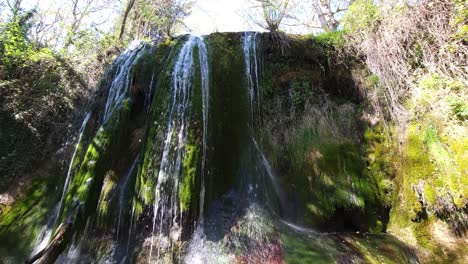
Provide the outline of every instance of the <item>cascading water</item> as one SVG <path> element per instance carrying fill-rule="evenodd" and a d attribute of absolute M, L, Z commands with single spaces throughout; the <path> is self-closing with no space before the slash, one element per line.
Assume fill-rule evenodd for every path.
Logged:
<path fill-rule="evenodd" d="M 117 240 L 119 237 L 119 235 L 121 227 L 121 221 L 122 213 L 125 208 L 125 195 L 130 177 L 133 173 L 136 165 L 139 160 L 139 156 L 137 156 L 133 162 L 129 170 L 126 174 L 120 187 L 119 198 L 119 208 L 117 224 L 116 228 L 117 230 Z"/>
<path fill-rule="evenodd" d="M 244 149 L 245 158 L 240 161 L 240 175 L 239 180 L 245 182 L 236 190 L 231 190 L 210 207 L 207 222 L 196 229 L 188 246 L 187 253 L 183 259 L 184 263 L 196 264 L 201 263 L 233 263 L 245 260 L 249 263 L 269 263 L 275 256 L 280 255 L 278 242 L 272 237 L 273 229 L 270 212 L 266 211 L 261 203 L 262 198 L 257 195 L 259 184 L 255 182 L 256 164 L 260 159 L 260 165 L 267 166 L 266 169 L 269 176 L 274 178 L 272 170 L 254 138 L 255 114 L 257 109 L 256 102 L 259 102 L 259 95 L 257 53 L 257 33 L 251 32 L 246 32 L 243 37 L 243 44 L 242 49 L 244 53 L 245 71 L 245 76 L 247 83 L 249 114 L 250 118 L 249 127 L 249 139 Z M 240 261 L 232 251 L 239 251 L 243 254 Z M 273 181 L 275 192 L 280 193 L 278 183 Z M 225 237 L 220 241 L 216 238 L 221 236 Z M 250 254 L 255 255 L 255 258 L 250 258 Z M 274 240 L 270 244 L 269 240 Z"/>
<path fill-rule="evenodd" d="M 290 173 L 279 179 L 275 173 L 285 173 L 281 165 L 290 166 L 281 156 L 275 156 L 276 146 L 262 150 L 262 145 L 271 141 L 261 124 L 269 125 L 265 118 L 269 105 L 260 104 L 260 83 L 268 87 L 269 68 L 262 66 L 262 82 L 260 82 L 258 58 L 264 58 L 268 62 L 270 54 L 259 54 L 259 40 L 269 41 L 264 36 L 254 32 L 247 32 L 240 35 L 206 37 L 206 47 L 204 38 L 195 36 L 181 37 L 185 42 L 176 41 L 162 44 L 149 52 L 145 45 L 135 42 L 116 60 L 114 80 L 104 86 L 109 93 L 104 106 L 102 123 L 85 128 L 89 120 L 100 120 L 88 114 L 84 120 L 66 178 L 62 195 L 52 214 L 57 216 L 62 211 L 77 217 L 77 231 L 73 231 L 56 262 L 63 263 L 194 263 L 276 263 L 314 261 L 312 255 L 332 262 L 344 256 L 359 260 L 353 243 L 362 238 L 356 238 L 354 233 L 321 233 L 310 228 L 309 216 L 288 220 L 291 206 L 296 214 L 303 213 L 297 204 L 285 199 L 296 199 L 292 191 L 297 189 Z M 55 224 L 47 224 L 52 228 L 41 230 L 34 253 L 46 247 Z M 80 141 L 91 142 L 83 157 L 75 157 Z M 99 131 L 93 139 L 82 140 L 82 136 L 90 134 L 91 127 Z M 350 174 L 347 179 L 355 196 L 360 196 Z M 76 159 L 84 159 L 78 168 L 71 167 Z M 262 97 L 265 104 L 269 103 L 270 95 L 265 92 Z M 99 133 L 107 133 L 105 142 L 101 144 Z M 227 57 L 217 60 L 218 55 L 225 52 Z M 93 195 L 78 197 L 89 190 Z M 268 160 L 268 156 L 276 158 L 273 163 Z M 381 238 L 366 236 L 365 240 Z M 64 202 L 69 195 L 74 199 Z M 93 116 L 100 114 L 93 109 Z"/>
<path fill-rule="evenodd" d="M 53 230 L 57 223 L 58 218 L 62 208 L 64 202 L 65 196 L 69 186 L 71 177 L 73 173 L 73 164 L 81 142 L 84 131 L 89 120 L 91 116 L 91 113 L 87 112 L 80 128 L 78 137 L 69 165 L 61 197 L 59 201 L 52 211 L 50 217 L 48 221 L 39 234 L 34 247 L 32 254 L 33 255 L 44 249 L 47 245 L 52 235 Z"/>
<path fill-rule="evenodd" d="M 126 97 L 130 81 L 130 77 L 129 73 L 131 66 L 135 64 L 138 59 L 143 53 L 143 45 L 141 41 L 133 41 L 129 46 L 117 59 L 115 63 L 117 66 L 117 72 L 109 90 L 104 112 L 104 123 L 108 119 L 112 112 L 120 103 Z M 69 166 L 65 182 L 54 223 L 54 228 L 62 209 L 65 197 L 69 187 L 71 177 L 73 173 L 72 171 L 73 165 L 83 133 L 87 123 L 91 116 L 89 111 L 85 116 L 79 131 L 79 136 Z"/>
<path fill-rule="evenodd" d="M 106 103 L 104 111 L 103 123 L 106 123 L 109 118 L 112 114 L 114 110 L 118 108 L 123 100 L 128 97 L 128 93 L 130 82 L 130 71 L 132 67 L 144 53 L 144 44 L 140 41 L 133 41 L 125 51 L 119 56 L 114 64 L 117 68 L 115 76 L 109 89 Z M 50 217 L 54 220 L 49 220 L 47 225 L 41 230 L 32 255 L 34 255 L 46 247 L 53 234 L 53 230 L 57 227 L 57 223 L 63 210 L 65 199 L 75 172 L 74 169 L 79 169 L 73 167 L 80 144 L 82 144 L 82 138 L 88 122 L 90 120 L 92 113 L 87 112 L 80 128 L 78 137 L 73 154 L 70 161 L 61 197 Z M 125 186 L 128 182 L 130 176 L 138 159 L 136 158 L 129 172 L 123 180 L 122 189 L 119 198 L 119 211 L 116 228 L 118 237 L 120 228 L 121 216 L 123 208 L 125 190 Z M 71 247 L 66 254 L 77 255 L 76 250 Z M 152 79 L 147 97 L 149 97 L 153 79 Z M 77 242 L 81 245 L 82 241 Z"/>
<path fill-rule="evenodd" d="M 282 207 L 284 208 L 286 203 L 285 201 L 284 194 L 276 177 L 273 172 L 273 170 L 269 162 L 264 154 L 260 148 L 258 144 L 254 138 L 252 138 L 252 140 L 256 150 L 258 153 L 261 159 L 262 165 L 265 169 L 270 180 L 273 186 L 275 193 L 277 197 L 280 201 Z"/>
<path fill-rule="evenodd" d="M 200 205 L 199 220 L 200 224 L 204 224 L 203 223 L 205 192 L 205 183 L 206 163 L 208 134 L 209 104 L 209 76 L 208 53 L 206 47 L 203 40 L 198 39 L 198 43 L 200 66 L 201 71 L 202 87 L 202 106 L 203 124 L 202 161 L 201 178 L 200 201 Z"/>
<path fill-rule="evenodd" d="M 248 89 L 250 104 L 251 125 L 251 129 L 253 129 L 254 115 L 255 110 L 254 103 L 257 99 L 258 105 L 260 105 L 260 97 L 258 77 L 257 47 L 257 32 L 245 32 L 243 39 L 243 48 L 245 63 L 246 76 L 248 84 Z"/>
<path fill-rule="evenodd" d="M 256 107 L 258 112 L 260 108 L 260 91 L 258 69 L 257 47 L 258 43 L 258 32 L 245 32 L 243 39 L 243 47 L 245 62 L 245 72 L 248 85 L 248 90 L 250 103 L 251 123 L 251 139 L 254 147 L 252 151 L 256 151 L 256 153 L 259 157 L 261 161 L 261 165 L 265 170 L 273 186 L 276 195 L 283 207 L 284 201 L 284 196 L 282 191 L 270 165 L 267 159 L 260 148 L 260 147 L 255 139 L 254 129 L 257 124 L 255 123 L 256 119 Z M 252 156 L 256 156 L 252 152 Z"/>
<path fill-rule="evenodd" d="M 108 120 L 112 113 L 128 95 L 127 93 L 130 82 L 130 70 L 144 52 L 144 45 L 142 41 L 136 41 L 131 42 L 129 46 L 119 57 L 115 63 L 117 66 L 117 72 L 111 85 L 109 90 L 104 112 L 104 123 Z"/>
<path fill-rule="evenodd" d="M 88 112 L 85 116 L 85 117 L 80 128 L 79 133 L 78 139 L 71 159 L 69 165 L 69 167 L 67 173 L 66 178 L 62 192 L 62 194 L 59 202 L 58 205 L 57 215 L 55 216 L 54 225 L 55 226 L 57 219 L 58 218 L 62 208 L 64 201 L 66 193 L 68 189 L 70 183 L 70 179 L 72 175 L 73 164 L 83 135 L 84 130 L 92 114 Z"/>
<path fill-rule="evenodd" d="M 207 51 L 203 39 L 197 36 L 190 36 L 186 43 L 182 47 L 179 54 L 172 73 L 172 100 L 170 108 L 162 157 L 156 185 L 155 198 L 151 244 L 149 256 L 149 262 L 151 262 L 155 245 L 155 237 L 160 242 L 157 248 L 156 259 L 159 262 L 159 252 L 161 248 L 173 247 L 173 240 L 177 240 L 180 236 L 181 229 L 180 225 L 182 216 L 179 211 L 178 191 L 181 174 L 181 164 L 186 143 L 190 116 L 189 109 L 191 99 L 190 95 L 193 87 L 194 69 L 194 54 L 195 46 L 198 46 L 202 85 L 203 121 L 203 155 L 206 155 L 207 137 L 208 109 L 208 99 L 209 99 Z M 201 192 L 201 206 L 204 194 Z M 171 237 L 169 241 L 164 237 Z M 162 247 L 162 243 L 167 244 Z M 203 213 L 202 208 L 199 209 Z M 204 156 L 202 159 L 204 163 Z"/>

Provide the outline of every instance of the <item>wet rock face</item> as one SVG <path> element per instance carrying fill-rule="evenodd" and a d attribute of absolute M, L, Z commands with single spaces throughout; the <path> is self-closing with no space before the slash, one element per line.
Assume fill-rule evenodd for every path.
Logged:
<path fill-rule="evenodd" d="M 338 236 L 319 231 L 385 231 L 388 214 L 382 179 L 371 173 L 367 165 L 370 145 L 380 143 L 363 138 L 363 123 L 359 119 L 360 97 L 345 68 L 327 64 L 328 59 L 310 39 L 292 39 L 290 50 L 282 51 L 272 44 L 268 34 L 250 33 L 215 34 L 204 37 L 184 36 L 173 42 L 162 43 L 157 46 L 145 45 L 130 47 L 116 62 L 99 91 L 81 140 L 76 144 L 76 157 L 71 160 L 69 184 L 65 184 L 63 199 L 53 231 L 66 219 L 72 219 L 69 228 L 62 229 L 67 240 L 54 255 L 57 259 L 84 258 L 118 262 L 141 263 L 159 261 L 165 263 L 273 263 L 345 260 L 347 255 L 360 260 L 370 257 L 364 255 L 371 249 L 385 258 L 392 255 L 404 256 L 405 247 L 391 237 L 392 249 L 387 250 L 376 245 L 387 238 L 373 237 L 369 243 L 366 237 L 348 235 Z M 32 207 L 35 201 L 27 201 L 28 208 Z"/>

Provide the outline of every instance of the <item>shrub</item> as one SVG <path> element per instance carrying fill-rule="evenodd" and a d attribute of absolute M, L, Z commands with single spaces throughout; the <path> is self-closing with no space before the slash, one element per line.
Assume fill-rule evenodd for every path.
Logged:
<path fill-rule="evenodd" d="M 350 5 L 346 14 L 343 19 L 343 29 L 349 34 L 356 33 L 362 31 L 367 31 L 371 30 L 376 26 L 377 26 L 381 18 L 380 11 L 378 6 L 374 4 L 372 0 L 358 0 Z"/>

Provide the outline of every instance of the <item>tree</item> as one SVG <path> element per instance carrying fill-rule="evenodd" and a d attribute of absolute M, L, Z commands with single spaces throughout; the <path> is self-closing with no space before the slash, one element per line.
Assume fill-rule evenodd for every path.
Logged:
<path fill-rule="evenodd" d="M 337 17 L 345 11 L 346 11 L 348 6 L 352 4 L 353 0 L 348 1 L 344 0 L 312 0 L 312 4 L 314 8 L 315 12 L 323 30 L 328 31 L 332 31 L 337 30 L 339 24 L 342 19 Z"/>
<path fill-rule="evenodd" d="M 254 23 L 259 26 L 273 33 L 278 32 L 280 26 L 284 19 L 288 14 L 290 6 L 290 0 L 253 0 L 253 4 L 245 13 L 246 18 Z"/>
<path fill-rule="evenodd" d="M 149 38 L 154 39 L 161 38 L 167 36 L 171 37 L 178 28 L 180 26 L 184 26 L 183 19 L 190 14 L 192 3 L 192 1 L 184 0 L 129 0 L 123 12 L 122 23 L 120 29 L 119 37 L 121 40 L 126 32 L 127 36 L 131 39 Z M 128 28 L 127 32 L 124 31 Z"/>
<path fill-rule="evenodd" d="M 128 16 L 133 7 L 135 3 L 135 0 L 129 0 L 127 4 L 124 12 L 123 19 L 121 26 L 119 36 L 119 38 L 121 41 L 125 30 L 125 26 L 128 18 Z"/>
<path fill-rule="evenodd" d="M 244 10 L 242 15 L 249 21 L 271 32 L 276 32 L 281 28 L 284 30 L 289 30 L 297 26 L 311 30 L 332 31 L 337 30 L 344 12 L 347 8 L 354 0 L 310 0 L 306 1 L 294 0 L 252 0 L 251 5 L 248 9 Z"/>
<path fill-rule="evenodd" d="M 116 6 L 112 0 L 71 0 L 69 1 L 53 1 L 49 3 L 39 2 L 36 8 L 37 12 L 34 17 L 33 25 L 28 33 L 30 38 L 41 45 L 49 47 L 55 50 L 64 50 L 69 51 L 76 48 L 76 42 L 81 43 L 85 40 L 96 42 L 100 35 L 102 36 L 113 29 L 108 26 L 113 24 L 117 11 Z"/>
<path fill-rule="evenodd" d="M 6 0 L 6 4 L 7 4 L 9 8 L 11 13 L 12 19 L 15 19 L 18 15 L 21 10 L 21 6 L 22 0 Z"/>
<path fill-rule="evenodd" d="M 75 40 L 76 37 L 79 36 L 78 31 L 87 31 L 82 26 L 84 20 L 88 19 L 96 14 L 100 13 L 105 9 L 109 7 L 109 1 L 89 0 L 71 0 L 72 6 L 71 11 L 71 15 L 69 19 L 62 19 L 70 21 L 69 22 L 67 27 L 67 31 L 64 42 L 64 48 L 68 48 Z M 93 21 L 93 23 L 85 26 L 89 27 L 90 26 L 95 28 L 96 27 L 107 22 L 106 18 L 99 21 Z"/>

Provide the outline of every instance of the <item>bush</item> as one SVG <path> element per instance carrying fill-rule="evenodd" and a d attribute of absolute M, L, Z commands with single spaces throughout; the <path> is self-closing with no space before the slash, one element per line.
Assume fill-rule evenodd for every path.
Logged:
<path fill-rule="evenodd" d="M 468 120 L 468 104 L 461 99 L 459 98 L 452 97 L 448 99 L 448 103 L 454 116 L 461 121 L 465 121 Z"/>
<path fill-rule="evenodd" d="M 38 47 L 26 39 L 27 26 L 17 20 L 10 21 L 0 29 L 0 120 L 2 124 L 0 128 L 0 173 L 1 177 L 0 191 L 4 190 L 17 177 L 23 175 L 50 154 L 60 148 L 65 141 L 71 127 L 70 122 L 76 117 L 77 111 L 83 103 L 87 93 L 86 84 L 64 59 L 50 49 Z"/>
<path fill-rule="evenodd" d="M 337 48 L 340 48 L 344 46 L 345 42 L 343 35 L 343 31 L 327 31 L 320 34 L 315 37 L 315 40 L 320 43 L 329 46 L 333 46 Z"/>
<path fill-rule="evenodd" d="M 381 18 L 380 11 L 379 7 L 374 4 L 372 0 L 358 0 L 349 6 L 348 10 L 343 20 L 343 28 L 348 34 L 352 34 L 357 32 L 364 31 L 372 30 L 376 26 L 377 26 Z"/>

